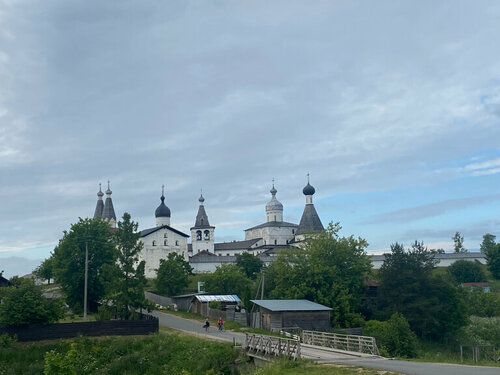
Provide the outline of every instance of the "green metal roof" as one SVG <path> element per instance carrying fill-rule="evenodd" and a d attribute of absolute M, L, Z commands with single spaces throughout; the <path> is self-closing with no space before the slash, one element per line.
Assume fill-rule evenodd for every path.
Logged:
<path fill-rule="evenodd" d="M 255 304 L 271 311 L 277 311 L 275 312 L 284 311 L 328 311 L 332 310 L 332 309 L 323 305 L 316 303 L 303 299 L 298 299 L 296 300 L 250 300 Z"/>

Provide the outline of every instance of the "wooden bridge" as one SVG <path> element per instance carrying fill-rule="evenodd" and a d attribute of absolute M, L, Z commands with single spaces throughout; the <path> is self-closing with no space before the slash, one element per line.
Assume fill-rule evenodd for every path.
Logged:
<path fill-rule="evenodd" d="M 278 357 L 285 356 L 291 359 L 296 359 L 301 357 L 301 345 L 299 340 L 279 337 L 256 334 L 249 334 L 247 333 L 245 338 L 244 349 L 246 349 L 248 353 L 270 357 Z"/>
<path fill-rule="evenodd" d="M 349 352 L 361 353 L 375 355 L 379 355 L 378 348 L 374 337 L 351 335 L 303 330 L 301 336 L 303 344 L 346 351 Z"/>

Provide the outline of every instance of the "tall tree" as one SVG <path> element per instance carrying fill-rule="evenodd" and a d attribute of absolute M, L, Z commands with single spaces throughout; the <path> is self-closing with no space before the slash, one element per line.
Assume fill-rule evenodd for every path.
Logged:
<path fill-rule="evenodd" d="M 38 277 L 42 279 L 47 280 L 47 281 L 49 285 L 52 278 L 53 280 L 54 276 L 54 260 L 52 257 L 52 253 L 50 257 L 46 259 L 34 270 L 33 274 Z"/>
<path fill-rule="evenodd" d="M 76 312 L 83 310 L 84 290 L 85 250 L 88 247 L 88 305 L 90 310 L 96 310 L 98 302 L 106 295 L 105 287 L 106 269 L 105 265 L 114 265 L 116 260 L 116 253 L 108 223 L 98 219 L 84 219 L 80 218 L 78 222 L 71 225 L 69 232 L 65 231 L 63 237 L 53 252 L 54 272 L 55 280 L 59 283 L 66 296 L 67 304 Z"/>
<path fill-rule="evenodd" d="M 246 275 L 250 278 L 254 280 L 256 279 L 257 275 L 261 270 L 264 264 L 261 259 L 254 255 L 249 253 L 236 254 L 236 265 L 242 268 Z"/>
<path fill-rule="evenodd" d="M 496 244 L 495 239 L 496 241 L 496 236 L 488 233 L 484 235 L 483 234 L 483 239 L 481 244 L 480 245 L 480 251 L 485 254 L 487 253 L 489 249 L 494 248 Z"/>
<path fill-rule="evenodd" d="M 500 279 L 500 244 L 496 244 L 495 246 L 490 246 L 487 251 L 486 254 L 488 268 L 491 273 L 495 279 Z"/>
<path fill-rule="evenodd" d="M 222 294 L 237 294 L 247 307 L 249 306 L 250 294 L 252 282 L 246 275 L 241 268 L 234 264 L 223 264 L 219 267 L 217 267 L 216 271 L 210 275 L 205 275 L 205 289 L 211 293 Z"/>
<path fill-rule="evenodd" d="M 183 291 L 188 286 L 189 280 L 189 276 L 192 275 L 192 268 L 182 255 L 175 253 L 169 253 L 166 259 L 160 259 L 160 265 L 157 271 L 157 277 L 155 281 L 156 290 L 160 293 L 170 296 L 176 295 Z"/>
<path fill-rule="evenodd" d="M 396 243 L 391 246 L 391 253 L 386 255 L 385 260 L 379 271 L 380 285 L 378 293 L 378 313 L 382 319 L 386 319 L 396 312 L 402 313 L 407 319 L 412 329 L 419 335 L 423 337 L 443 338 L 446 334 L 454 332 L 466 323 L 466 311 L 455 287 L 442 278 L 433 277 L 432 271 L 436 264 L 435 252 L 430 251 L 420 242 L 415 241 L 411 248 L 406 252 L 402 244 Z"/>
<path fill-rule="evenodd" d="M 338 224 L 330 223 L 325 230 L 306 240 L 303 248 L 282 251 L 266 272 L 267 279 L 272 287 L 270 295 L 275 298 L 307 299 L 328 306 L 332 308 L 332 323 L 336 326 L 348 326 L 357 325 L 360 317 L 354 313 L 361 301 L 365 288 L 364 281 L 367 277 L 371 268 L 371 262 L 365 251 L 368 244 L 363 238 L 345 237 L 340 237 L 338 233 L 341 228 Z"/>
<path fill-rule="evenodd" d="M 116 307 L 119 316 L 126 320 L 135 315 L 135 311 L 140 308 L 148 308 L 151 306 L 145 298 L 144 292 L 147 282 L 145 275 L 145 261 L 139 262 L 139 254 L 143 246 L 142 242 L 139 241 L 140 235 L 137 231 L 138 227 L 138 223 L 132 221 L 129 213 L 124 213 L 122 220 L 118 222 L 118 229 L 114 234 L 113 239 L 117 252 L 117 260 L 115 264 L 107 266 L 113 269 L 108 273 L 111 275 L 107 297 L 111 304 Z"/>
<path fill-rule="evenodd" d="M 452 238 L 454 242 L 454 249 L 455 253 L 462 253 L 467 252 L 467 250 L 464 246 L 464 236 L 461 235 L 460 232 L 458 232 L 458 230 Z"/>

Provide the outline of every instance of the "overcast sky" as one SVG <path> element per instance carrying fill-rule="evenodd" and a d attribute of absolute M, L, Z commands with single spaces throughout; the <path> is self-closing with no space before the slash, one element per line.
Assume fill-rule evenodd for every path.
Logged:
<path fill-rule="evenodd" d="M 0 0 L 0 268 L 8 276 L 27 273 L 49 254 L 61 236 L 80 217 L 93 216 L 99 182 L 110 180 L 116 214 L 130 213 L 143 229 L 154 226 L 154 211 L 160 202 L 161 185 L 166 184 L 166 203 L 172 211 L 172 226 L 187 233 L 194 223 L 201 187 L 211 225 L 216 225 L 216 241 L 243 240 L 243 230 L 264 221 L 272 178 L 276 178 L 277 197 L 284 205 L 284 220 L 299 223 L 305 200 L 302 192 L 308 171 L 316 191 L 314 202 L 323 223 L 341 221 L 343 235 L 363 236 L 369 243 L 369 252 L 381 252 L 398 240 L 408 245 L 417 239 L 432 247 L 452 248 L 452 235 L 460 230 L 469 249 L 478 249 L 483 233 L 500 234 L 500 3 L 496 1 L 415 1 L 144 1 L 30 1 Z"/>

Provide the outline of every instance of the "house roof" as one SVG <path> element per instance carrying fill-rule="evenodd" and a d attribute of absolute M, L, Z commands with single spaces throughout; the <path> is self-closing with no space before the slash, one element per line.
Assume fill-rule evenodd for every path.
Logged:
<path fill-rule="evenodd" d="M 489 283 L 487 282 L 466 282 L 468 283 L 464 283 L 460 284 L 463 286 L 470 287 L 489 287 Z"/>
<path fill-rule="evenodd" d="M 237 241 L 220 243 L 215 243 L 214 246 L 215 250 L 221 251 L 228 250 L 242 250 L 247 249 L 254 245 L 256 243 L 262 239 L 260 238 L 256 238 L 254 239 L 241 241 Z"/>
<path fill-rule="evenodd" d="M 241 302 L 240 298 L 236 295 L 196 295 L 195 298 L 196 299 L 201 302 L 210 302 L 214 301 L 221 302 Z"/>
<path fill-rule="evenodd" d="M 140 232 L 140 236 L 141 238 L 149 235 L 159 230 L 163 229 L 167 229 L 171 231 L 187 238 L 190 236 L 178 230 L 167 225 L 163 225 L 161 226 L 160 226 L 143 230 Z"/>
<path fill-rule="evenodd" d="M 297 228 L 298 226 L 297 224 L 281 221 L 282 222 L 276 221 L 271 221 L 246 229 L 245 231 L 262 228 L 269 227 L 290 227 Z"/>
<path fill-rule="evenodd" d="M 321 232 L 324 228 L 318 215 L 313 204 L 306 204 L 298 227 L 297 234 L 306 234 L 310 232 Z"/>
<path fill-rule="evenodd" d="M 268 310 L 277 312 L 282 311 L 328 311 L 333 310 L 326 306 L 303 299 L 297 299 L 295 300 L 251 300 L 251 302 Z"/>

